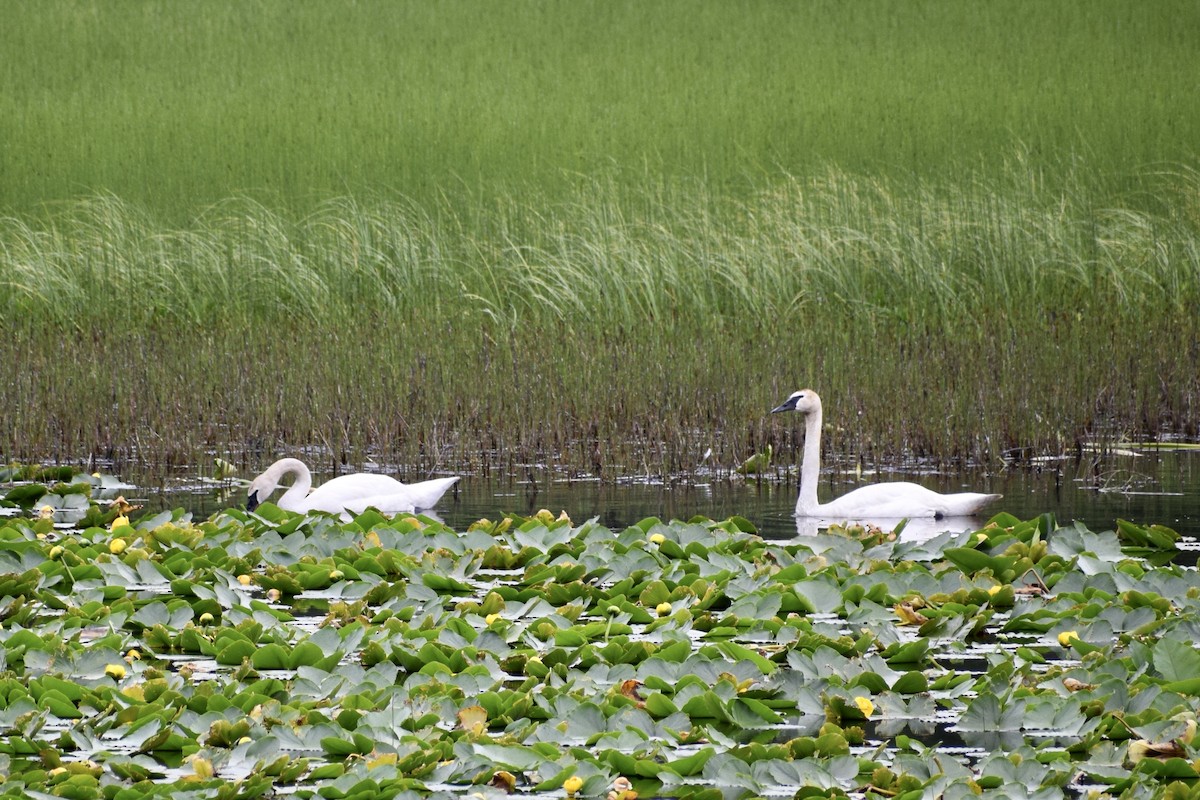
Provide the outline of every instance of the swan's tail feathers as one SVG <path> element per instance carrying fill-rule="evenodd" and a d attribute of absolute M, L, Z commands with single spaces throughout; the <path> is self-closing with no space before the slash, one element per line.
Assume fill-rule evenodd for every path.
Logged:
<path fill-rule="evenodd" d="M 459 480 L 459 476 L 435 479 L 406 485 L 405 492 L 412 502 L 413 507 L 417 510 L 428 509 L 436 505 L 445 493 Z"/>
<path fill-rule="evenodd" d="M 1004 495 L 998 494 L 968 493 L 945 495 L 945 503 L 938 516 L 945 517 L 970 516 L 974 515 L 988 505 L 1000 499 Z"/>

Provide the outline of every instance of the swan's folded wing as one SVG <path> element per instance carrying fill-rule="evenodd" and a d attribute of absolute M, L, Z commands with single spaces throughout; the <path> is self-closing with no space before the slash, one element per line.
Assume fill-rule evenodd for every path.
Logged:
<path fill-rule="evenodd" d="M 341 511 L 356 515 L 371 507 L 385 515 L 392 515 L 402 513 L 413 513 L 416 509 L 411 496 L 404 492 L 393 492 L 388 494 L 357 498 L 348 502 Z"/>
<path fill-rule="evenodd" d="M 326 482 L 312 491 L 306 498 L 308 508 L 333 512 L 340 511 L 352 503 L 356 503 L 363 498 L 386 495 L 405 491 L 404 484 L 389 476 L 369 473 L 357 473 L 338 477 Z"/>

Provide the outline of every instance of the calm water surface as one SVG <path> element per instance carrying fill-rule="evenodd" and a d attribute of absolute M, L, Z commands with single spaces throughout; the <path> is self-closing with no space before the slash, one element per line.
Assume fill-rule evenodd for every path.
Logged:
<path fill-rule="evenodd" d="M 863 484 L 888 480 L 912 480 L 941 492 L 970 491 L 997 492 L 1005 496 L 988 510 L 989 514 L 1004 511 L 1023 519 L 1050 512 L 1063 524 L 1078 520 L 1095 531 L 1113 529 L 1117 519 L 1165 525 L 1188 537 L 1200 539 L 1200 449 L 1154 450 L 1146 449 L 1082 460 L 1070 459 L 988 473 L 948 474 L 895 471 L 858 477 L 849 472 L 823 473 L 819 495 L 825 501 Z M 589 480 L 530 482 L 485 480 L 464 476 L 455 495 L 447 495 L 437 508 L 438 516 L 455 529 L 462 530 L 480 518 L 497 519 L 507 511 L 527 515 L 545 507 L 556 515 L 564 510 L 576 524 L 596 516 L 607 527 L 619 529 L 647 517 L 685 519 L 698 515 L 721 519 L 737 514 L 751 520 L 765 537 L 781 539 L 814 532 L 814 525 L 798 524 L 792 513 L 797 489 L 794 469 L 760 481 L 736 476 L 673 482 L 631 479 L 608 485 Z M 144 493 L 146 508 L 182 507 L 203 518 L 221 508 L 244 503 L 244 490 L 234 489 L 221 496 L 211 488 L 197 490 L 193 481 L 190 489 L 167 489 Z M 318 484 L 330 476 L 317 474 L 313 481 Z"/>

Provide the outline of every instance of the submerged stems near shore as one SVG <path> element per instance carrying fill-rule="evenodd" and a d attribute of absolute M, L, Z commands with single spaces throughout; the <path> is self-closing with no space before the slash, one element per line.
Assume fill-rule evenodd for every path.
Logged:
<path fill-rule="evenodd" d="M 186 464 L 205 451 L 241 454 L 256 463 L 293 447 L 317 446 L 330 461 L 357 462 L 371 454 L 426 472 L 440 468 L 509 473 L 544 467 L 603 475 L 689 472 L 714 448 L 713 463 L 731 465 L 772 441 L 780 464 L 794 457 L 800 431 L 765 415 L 777 401 L 801 385 L 817 388 L 828 401 L 829 448 L 871 460 L 910 456 L 990 463 L 1014 447 L 1062 453 L 1090 436 L 1197 434 L 1200 388 L 1200 176 L 1185 170 L 1158 177 L 1159 210 L 1097 202 L 1097 188 L 1082 181 L 1070 191 L 1044 192 L 1015 160 L 1010 174 L 939 185 L 827 173 L 773 182 L 745 202 L 711 195 L 701 183 L 651 187 L 635 198 L 599 179 L 568 204 L 510 199 L 465 219 L 449 209 L 386 197 L 336 199 L 298 220 L 242 199 L 217 205 L 185 229 L 165 229 L 137 208 L 108 195 L 82 201 L 43 221 L 9 218 L 0 222 L 4 362 L 13 366 L 0 386 L 0 436 L 6 459 L 106 457 Z"/>

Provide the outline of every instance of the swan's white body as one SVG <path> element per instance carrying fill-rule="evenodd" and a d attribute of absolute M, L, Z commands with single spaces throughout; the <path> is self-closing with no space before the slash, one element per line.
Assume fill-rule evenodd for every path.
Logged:
<path fill-rule="evenodd" d="M 455 477 L 435 479 L 412 484 L 405 484 L 386 475 L 359 473 L 334 478 L 313 490 L 310 470 L 302 461 L 292 458 L 285 458 L 275 462 L 251 482 L 248 492 L 247 508 L 251 511 L 282 486 L 281 479 L 290 474 L 295 476 L 293 482 L 276 503 L 280 508 L 294 512 L 323 511 L 333 513 L 359 513 L 368 508 L 374 508 L 387 515 L 432 508 L 442 496 L 459 478 Z"/>
<path fill-rule="evenodd" d="M 854 520 L 860 518 L 941 518 L 973 515 L 986 505 L 1000 498 L 1000 494 L 967 493 L 941 494 L 912 482 L 893 482 L 863 486 L 825 504 L 818 502 L 817 487 L 819 482 L 822 409 L 820 397 L 812 390 L 803 390 L 793 394 L 771 413 L 797 411 L 805 416 L 805 440 L 801 468 L 800 485 L 795 514 L 799 517 L 817 517 L 842 520 Z"/>

